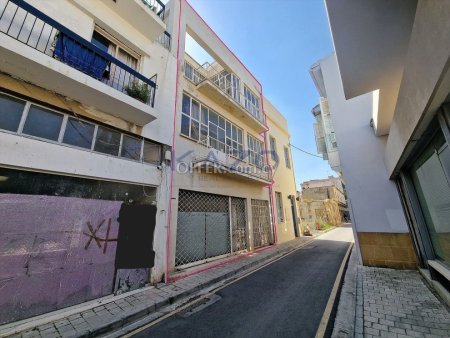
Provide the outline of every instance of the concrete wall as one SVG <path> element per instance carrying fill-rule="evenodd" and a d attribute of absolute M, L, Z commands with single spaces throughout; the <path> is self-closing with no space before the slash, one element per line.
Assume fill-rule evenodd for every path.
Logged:
<path fill-rule="evenodd" d="M 448 70 L 450 59 L 450 42 L 447 37 L 450 29 L 450 1 L 418 1 L 415 19 L 412 29 L 408 52 L 406 56 L 403 76 L 388 140 L 385 157 L 389 175 L 396 176 L 405 159 L 410 155 L 416 141 L 420 140 L 422 134 L 436 111 L 447 98 L 450 91 L 450 75 Z"/>
<path fill-rule="evenodd" d="M 95 229 L 102 220 L 111 221 L 110 238 L 117 238 L 118 226 L 117 220 L 122 201 L 107 201 L 53 196 L 0 194 L 0 217 L 2 221 L 0 225 L 0 285 L 0 306 L 6 311 L 1 311 L 0 323 L 21 319 L 111 294 L 113 289 L 116 242 L 110 242 L 105 253 L 93 240 L 86 249 L 89 238 L 83 233 L 90 233 L 86 222 L 90 222 Z M 106 236 L 106 223 L 97 234 L 100 238 Z"/>
<path fill-rule="evenodd" d="M 365 1 L 353 0 L 325 0 L 327 9 L 334 46 L 339 63 L 345 96 L 349 99 L 376 90 L 380 91 L 379 109 L 373 113 L 374 124 L 377 135 L 387 135 L 393 116 L 403 71 L 404 61 L 407 52 L 410 35 L 415 16 L 417 0 L 398 1 L 384 0 L 369 0 Z M 439 0 L 431 2 L 438 3 L 445 3 Z"/>
<path fill-rule="evenodd" d="M 149 282 L 149 268 L 154 263 L 150 260 L 138 269 L 128 269 L 126 260 L 130 250 L 123 251 L 127 244 L 126 234 L 140 227 L 135 221 L 131 230 L 129 220 L 122 212 L 123 208 L 139 210 L 146 208 L 154 210 L 156 201 L 156 188 L 58 175 L 5 168 L 0 167 L 0 305 L 3 310 L 0 314 L 0 323 L 18 320 L 76 304 L 107 295 L 117 291 L 122 292 L 141 287 Z M 152 248 L 152 237 L 140 244 L 140 251 L 143 255 L 143 247 Z M 156 221 L 150 216 L 145 219 L 145 225 L 153 229 Z M 117 248 L 121 247 L 121 265 L 117 264 Z M 140 204 L 133 206 L 128 204 Z"/>
<path fill-rule="evenodd" d="M 366 94 L 347 101 L 344 96 L 335 53 L 321 61 L 322 70 L 324 77 L 329 103 L 340 151 L 342 167 L 348 193 L 352 205 L 353 215 L 352 220 L 357 231 L 362 232 L 407 232 L 408 230 L 399 197 L 394 183 L 390 181 L 383 159 L 386 143 L 386 137 L 377 137 L 370 126 L 373 98 L 373 94 Z"/>

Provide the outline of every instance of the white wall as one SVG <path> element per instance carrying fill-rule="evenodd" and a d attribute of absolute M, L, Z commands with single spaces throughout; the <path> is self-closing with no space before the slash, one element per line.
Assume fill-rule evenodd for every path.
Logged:
<path fill-rule="evenodd" d="M 384 163 L 384 155 L 387 137 L 376 137 L 370 125 L 370 120 L 372 116 L 373 100 L 373 93 L 365 94 L 346 101 L 341 80 L 335 53 L 320 62 L 337 140 L 341 159 L 341 164 L 348 194 L 352 208 L 352 218 L 356 232 L 380 232 L 397 233 L 408 232 L 407 226 L 398 193 L 394 183 L 390 179 Z"/>

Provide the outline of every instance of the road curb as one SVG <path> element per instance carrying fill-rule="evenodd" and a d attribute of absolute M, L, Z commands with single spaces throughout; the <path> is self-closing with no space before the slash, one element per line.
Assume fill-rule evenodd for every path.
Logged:
<path fill-rule="evenodd" d="M 126 295 L 104 297 L 99 301 L 93 301 L 26 320 L 17 322 L 19 325 L 7 324 L 0 328 L 0 337 L 19 336 L 23 334 L 39 337 L 46 336 L 42 333 L 43 327 L 51 327 L 56 335 L 62 336 L 60 327 L 58 323 L 68 320 L 75 316 L 86 318 L 86 312 L 93 313 L 92 318 L 87 318 L 84 326 L 75 328 L 74 337 L 90 337 L 102 335 L 139 320 L 155 312 L 164 307 L 182 299 L 190 300 L 197 293 L 220 282 L 251 271 L 283 257 L 308 245 L 327 231 L 317 236 L 299 239 L 277 245 L 272 248 L 256 254 L 243 257 L 237 260 L 198 274 L 187 277 L 170 284 L 161 284 L 156 287 L 148 287 Z M 113 315 L 109 313 L 103 317 L 95 318 L 97 308 L 106 308 L 124 300 L 133 302 L 132 310 L 128 311 L 122 311 Z"/>
<path fill-rule="evenodd" d="M 306 246 L 312 242 L 317 236 L 311 238 L 309 241 L 298 246 L 284 251 L 278 251 L 258 261 L 252 262 L 242 267 L 224 274 L 222 276 L 211 279 L 204 283 L 201 283 L 192 288 L 158 303 L 156 303 L 154 308 L 149 311 L 148 308 L 138 312 L 125 318 L 120 321 L 120 324 L 115 322 L 111 324 L 108 324 L 94 331 L 90 331 L 88 335 L 82 337 L 93 337 L 110 332 L 126 325 L 130 324 L 151 314 L 164 307 L 184 298 L 189 302 L 189 296 L 195 295 L 196 293 L 220 282 L 227 280 L 244 272 L 250 272 L 261 266 L 265 265 L 276 259 L 281 258 Z"/>
<path fill-rule="evenodd" d="M 339 300 L 336 317 L 332 334 L 332 338 L 343 338 L 354 337 L 355 332 L 356 318 L 357 284 L 357 267 L 358 269 L 357 255 L 354 247 L 350 256 Z"/>
<path fill-rule="evenodd" d="M 331 313 L 337 297 L 339 296 L 338 294 L 339 288 L 342 283 L 344 276 L 345 278 L 346 267 L 350 257 L 354 245 L 353 241 L 349 246 L 342 262 L 339 270 L 328 301 L 318 329 L 316 333 L 316 338 L 323 338 L 325 334 L 329 321 Z"/>

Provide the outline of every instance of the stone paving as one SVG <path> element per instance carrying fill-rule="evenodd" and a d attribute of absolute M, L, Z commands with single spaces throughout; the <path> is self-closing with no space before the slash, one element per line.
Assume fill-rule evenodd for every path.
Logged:
<path fill-rule="evenodd" d="M 285 243 L 267 248 L 263 251 L 242 257 L 236 260 L 182 279 L 170 284 L 161 283 L 155 287 L 148 287 L 133 293 L 112 297 L 101 304 L 95 302 L 87 310 L 86 305 L 80 304 L 78 310 L 77 306 L 68 313 L 57 314 L 53 313 L 19 322 L 0 326 L 0 337 L 43 337 L 47 338 L 60 337 L 90 337 L 97 336 L 116 329 L 142 318 L 165 306 L 225 279 L 258 267 L 273 259 L 280 257 L 309 243 L 314 238 L 308 237 L 302 237 Z"/>
<path fill-rule="evenodd" d="M 357 266 L 356 299 L 355 337 L 371 338 L 376 337 L 401 338 L 409 337 L 420 338 L 431 338 L 450 337 L 450 315 L 445 305 L 441 303 L 425 284 L 419 272 Z"/>

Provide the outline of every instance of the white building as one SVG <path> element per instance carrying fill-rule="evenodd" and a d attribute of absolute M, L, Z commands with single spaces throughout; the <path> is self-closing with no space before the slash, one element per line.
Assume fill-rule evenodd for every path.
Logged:
<path fill-rule="evenodd" d="M 0 266 L 0 305 L 1 309 L 0 323 L 27 317 L 118 292 L 126 291 L 145 285 L 164 271 L 165 241 L 156 239 L 165 238 L 168 201 L 167 183 L 171 165 L 164 154 L 171 149 L 171 119 L 165 117 L 172 112 L 176 62 L 167 32 L 167 9 L 158 1 L 133 0 L 125 2 L 77 0 L 0 0 Z"/>
<path fill-rule="evenodd" d="M 315 84 L 320 96 L 319 103 L 311 111 L 317 122 L 313 126 L 316 140 L 317 152 L 322 155 L 324 160 L 327 160 L 331 168 L 340 175 L 341 171 L 339 153 L 332 118 L 330 113 L 326 90 L 323 81 L 320 64 L 317 63 L 312 65 L 309 72 Z"/>
<path fill-rule="evenodd" d="M 419 268 L 446 300 L 450 277 L 450 170 L 449 151 L 450 139 L 448 99 L 450 91 L 450 72 L 448 67 L 450 56 L 450 42 L 448 38 L 450 27 L 450 1 L 391 1 L 325 0 L 336 54 L 320 61 L 321 68 L 340 152 L 342 169 L 345 177 L 355 230 L 363 263 L 367 265 L 401 268 Z"/>
<path fill-rule="evenodd" d="M 289 146 L 289 134 L 285 120 L 281 115 L 262 94 L 262 85 L 187 2 L 172 1 L 169 5 L 171 14 L 180 19 L 172 35 L 177 42 L 178 68 L 177 106 L 174 131 L 175 167 L 171 191 L 166 276 L 171 280 L 213 265 L 220 259 L 294 238 L 299 235 L 295 199 L 295 182 Z M 194 40 L 197 45 L 213 58 L 211 63 L 196 59 L 187 53 L 186 42 L 188 38 Z M 267 155 L 270 149 L 277 154 L 276 161 Z M 273 170 L 273 164 L 280 169 Z"/>

